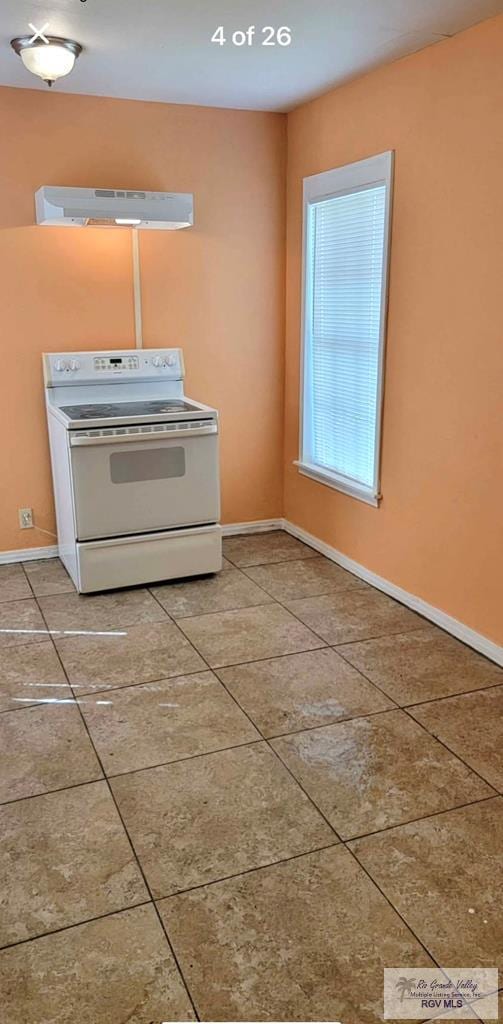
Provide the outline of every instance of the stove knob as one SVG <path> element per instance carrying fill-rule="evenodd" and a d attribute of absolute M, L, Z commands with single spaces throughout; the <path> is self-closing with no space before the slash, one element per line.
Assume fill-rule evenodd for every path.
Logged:
<path fill-rule="evenodd" d="M 175 356 L 171 355 L 167 358 L 166 363 L 166 365 L 171 367 L 175 365 L 176 364 L 176 360 Z"/>
<path fill-rule="evenodd" d="M 66 370 L 67 368 L 67 364 L 65 360 L 58 359 L 55 364 L 55 370 L 58 372 L 62 372 Z"/>
<path fill-rule="evenodd" d="M 72 359 L 70 363 L 70 370 L 75 371 L 79 370 L 80 368 L 80 363 L 77 359 Z"/>
<path fill-rule="evenodd" d="M 155 356 L 152 361 L 153 365 L 156 367 L 162 367 L 164 364 L 162 358 L 159 356 Z"/>

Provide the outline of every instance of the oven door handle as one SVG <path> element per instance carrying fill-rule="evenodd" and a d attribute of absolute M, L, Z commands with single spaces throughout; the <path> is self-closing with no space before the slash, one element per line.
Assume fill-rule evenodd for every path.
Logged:
<path fill-rule="evenodd" d="M 122 434 L 96 435 L 86 434 L 74 435 L 70 434 L 70 447 L 105 445 L 120 445 L 127 443 L 154 442 L 163 440 L 176 440 L 217 434 L 218 428 L 216 422 L 208 425 L 195 428 L 184 428 L 161 431 L 154 430 L 150 431 L 126 433 Z"/>

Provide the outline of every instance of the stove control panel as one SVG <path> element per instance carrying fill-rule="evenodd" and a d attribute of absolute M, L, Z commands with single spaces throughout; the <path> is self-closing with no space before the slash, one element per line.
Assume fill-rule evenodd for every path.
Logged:
<path fill-rule="evenodd" d="M 94 368 L 98 371 L 111 371 L 120 372 L 124 370 L 139 370 L 140 365 L 139 358 L 136 354 L 132 356 L 99 356 L 94 358 Z"/>
<path fill-rule="evenodd" d="M 77 384 L 107 383 L 119 380 L 145 382 L 159 379 L 176 380 L 183 380 L 184 376 L 183 354 L 180 349 L 135 349 L 131 350 L 67 353 L 50 353 L 44 355 L 44 377 L 46 386 Z"/>

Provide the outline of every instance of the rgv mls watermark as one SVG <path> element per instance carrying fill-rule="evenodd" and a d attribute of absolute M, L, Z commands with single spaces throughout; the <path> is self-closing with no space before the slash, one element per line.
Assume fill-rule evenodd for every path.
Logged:
<path fill-rule="evenodd" d="M 406 966 L 398 968 L 384 968 L 384 1020 L 423 1020 L 427 1018 L 462 1019 L 473 1019 L 472 1009 L 479 1010 L 484 1020 L 498 1019 L 498 970 L 494 968 L 445 967 L 440 968 L 413 968 Z"/>

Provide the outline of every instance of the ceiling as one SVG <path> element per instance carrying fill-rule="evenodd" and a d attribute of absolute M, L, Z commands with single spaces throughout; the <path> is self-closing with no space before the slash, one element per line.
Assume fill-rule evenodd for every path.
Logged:
<path fill-rule="evenodd" d="M 40 28 L 49 21 L 48 33 L 74 38 L 85 47 L 71 75 L 54 86 L 57 91 L 214 106 L 284 111 L 382 63 L 397 59 L 503 11 L 503 0 L 0 0 L 2 9 L 0 49 L 0 84 L 46 90 L 47 86 L 28 73 L 8 44 L 11 37 L 29 33 L 28 22 Z M 261 45 L 261 28 L 269 25 L 290 27 L 293 41 L 289 47 Z M 229 40 L 234 30 L 247 29 L 250 24 L 257 28 L 253 46 L 236 46 Z M 223 47 L 211 42 L 211 35 L 222 24 L 228 40 Z"/>

